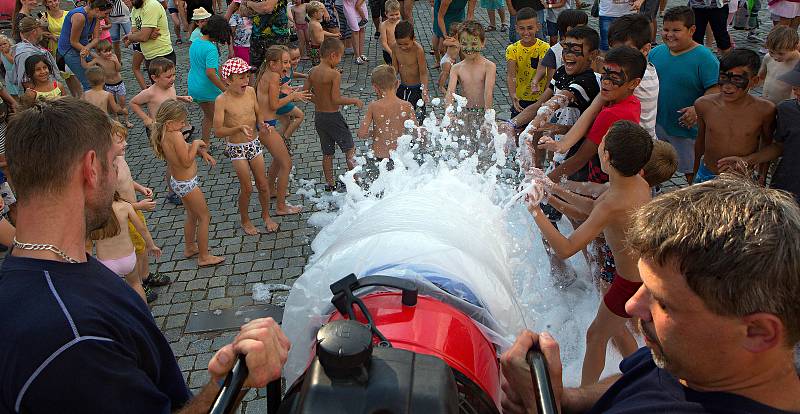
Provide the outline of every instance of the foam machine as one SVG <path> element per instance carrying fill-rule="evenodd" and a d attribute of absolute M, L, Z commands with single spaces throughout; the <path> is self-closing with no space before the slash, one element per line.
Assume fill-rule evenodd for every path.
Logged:
<path fill-rule="evenodd" d="M 393 413 L 500 413 L 500 373 L 497 349 L 473 319 L 444 301 L 420 294 L 415 281 L 402 278 L 376 275 L 359 278 L 351 274 L 330 285 L 335 309 L 317 333 L 313 354 L 306 370 L 288 389 L 282 400 L 280 379 L 267 386 L 267 413 Z M 537 349 L 531 349 L 527 355 L 539 413 L 556 414 L 557 410 L 548 372 L 542 353 Z M 210 413 L 232 413 L 238 404 L 238 396 L 248 372 L 241 355 L 234 368 L 226 378 Z M 368 292 L 360 296 L 357 291 L 371 287 L 379 287 Z"/>

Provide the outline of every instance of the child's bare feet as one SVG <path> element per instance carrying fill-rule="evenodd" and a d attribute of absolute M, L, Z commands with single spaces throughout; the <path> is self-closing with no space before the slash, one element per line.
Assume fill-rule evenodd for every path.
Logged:
<path fill-rule="evenodd" d="M 284 208 L 277 208 L 276 206 L 276 215 L 282 216 L 285 215 L 299 214 L 302 210 L 302 206 L 295 206 L 288 204 L 286 204 Z"/>
<path fill-rule="evenodd" d="M 274 233 L 278 231 L 280 227 L 280 224 L 274 221 L 271 218 L 268 217 L 264 218 L 265 224 L 265 226 L 267 234 L 272 233 Z"/>
<path fill-rule="evenodd" d="M 277 189 L 273 188 L 272 188 L 270 192 L 270 198 L 276 198 L 278 193 Z M 286 192 L 285 197 L 289 197 L 290 195 L 290 193 L 287 188 Z"/>
<path fill-rule="evenodd" d="M 125 124 L 126 127 L 129 128 L 129 129 L 134 127 L 134 124 L 129 121 L 126 121 Z"/>
<path fill-rule="evenodd" d="M 205 256 L 200 256 L 198 259 L 198 263 L 199 267 L 215 266 L 225 261 L 225 257 L 216 256 L 209 254 Z"/>
<path fill-rule="evenodd" d="M 258 234 L 258 230 L 256 228 L 252 223 L 252 222 L 248 221 L 247 223 L 242 223 L 242 228 L 247 235 L 256 235 Z"/>
<path fill-rule="evenodd" d="M 193 244 L 186 244 L 184 251 L 184 254 L 186 258 L 190 258 L 198 254 L 199 253 L 199 249 L 197 244 L 195 243 L 191 243 Z"/>

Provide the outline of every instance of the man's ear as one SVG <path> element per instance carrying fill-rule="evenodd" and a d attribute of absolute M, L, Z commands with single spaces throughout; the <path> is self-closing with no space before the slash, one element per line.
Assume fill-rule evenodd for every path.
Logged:
<path fill-rule="evenodd" d="M 764 352 L 778 347 L 785 346 L 786 327 L 778 316 L 770 313 L 760 312 L 741 317 L 741 322 L 746 326 L 746 335 L 743 339 L 743 347 L 749 351 L 755 353 Z"/>
<path fill-rule="evenodd" d="M 99 187 L 102 171 L 101 161 L 94 150 L 87 151 L 80 160 L 78 171 L 81 176 L 83 184 L 93 189 Z"/>

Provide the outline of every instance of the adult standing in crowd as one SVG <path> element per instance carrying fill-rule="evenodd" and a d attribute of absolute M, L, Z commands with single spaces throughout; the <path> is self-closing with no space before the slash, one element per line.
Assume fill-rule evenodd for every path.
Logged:
<path fill-rule="evenodd" d="M 189 51 L 189 73 L 187 79 L 188 92 L 194 102 L 198 103 L 203 112 L 202 127 L 202 139 L 208 146 L 210 143 L 210 137 L 214 116 L 214 105 L 216 99 L 226 87 L 220 78 L 219 69 L 220 65 L 219 54 L 216 44 L 229 44 L 231 35 L 230 27 L 227 21 L 220 15 L 212 15 L 204 26 L 200 28 L 202 37 L 192 42 Z"/>
<path fill-rule="evenodd" d="M 145 67 L 149 67 L 149 62 L 158 57 L 163 57 L 176 63 L 177 59 L 172 45 L 166 10 L 157 0 L 134 0 L 132 4 L 134 9 L 131 11 L 132 25 L 131 33 L 123 37 L 123 41 L 128 45 L 132 43 L 138 43 L 145 60 Z"/>
<path fill-rule="evenodd" d="M 47 29 L 43 34 L 43 38 L 48 39 L 48 49 L 54 56 L 58 56 L 58 43 L 62 28 L 68 12 L 61 9 L 59 0 L 45 0 L 44 4 L 46 8 L 44 15 L 42 18 L 43 24 L 46 24 Z M 63 62 L 59 62 L 61 75 L 64 78 L 72 96 L 81 97 L 83 93 L 83 89 L 77 77 L 64 66 Z"/>
<path fill-rule="evenodd" d="M 80 412 L 193 413 L 208 412 L 223 379 L 232 369 L 237 353 L 245 355 L 249 373 L 244 387 L 262 387 L 279 376 L 289 348 L 289 342 L 272 319 L 257 319 L 243 326 L 235 340 L 218 351 L 208 364 L 209 381 L 194 398 L 190 393 L 170 346 L 156 324 L 147 306 L 120 277 L 85 252 L 85 239 L 91 230 L 101 228 L 112 213 L 111 205 L 118 177 L 114 161 L 124 147 L 112 141 L 110 119 L 103 111 L 86 102 L 67 97 L 49 102 L 36 102 L 35 107 L 15 115 L 9 124 L 8 157 L 17 195 L 16 237 L 13 250 L 4 260 L 0 274 L 0 311 L 5 316 L 0 328 L 0 360 L 14 362 L 0 364 L 0 411 L 19 413 Z"/>
<path fill-rule="evenodd" d="M 112 7 L 111 3 L 107 0 L 93 0 L 85 6 L 78 7 L 68 12 L 62 27 L 62 33 L 59 37 L 58 48 L 58 53 L 62 57 L 72 73 L 78 78 L 84 90 L 88 90 L 90 86 L 85 74 L 85 70 L 80 61 L 87 58 L 91 49 L 99 42 L 101 29 L 100 20 L 108 17 Z"/>
<path fill-rule="evenodd" d="M 693 40 L 699 44 L 704 44 L 704 41 L 707 28 L 710 25 L 717 47 L 723 54 L 729 51 L 732 46 L 727 22 L 729 10 L 729 6 L 727 1 L 719 0 L 689 0 L 689 5 L 694 13 L 695 19 L 695 31 L 693 35 Z"/>
<path fill-rule="evenodd" d="M 241 12 L 243 16 L 250 16 L 252 21 L 252 30 L 250 50 L 250 64 L 255 67 L 260 67 L 263 61 L 267 48 L 273 45 L 287 45 L 290 40 L 290 34 L 288 14 L 288 0 L 266 0 L 260 1 L 244 0 L 239 4 L 246 9 Z"/>
<path fill-rule="evenodd" d="M 526 368 L 525 355 L 532 346 L 538 345 L 544 353 L 557 402 L 564 413 L 793 413 L 800 412 L 800 380 L 794 366 L 794 348 L 800 341 L 800 229 L 800 209 L 788 193 L 761 187 L 743 177 L 723 177 L 661 195 L 639 209 L 633 217 L 627 243 L 632 252 L 639 257 L 638 267 L 643 284 L 625 306 L 626 311 L 638 321 L 647 345 L 620 363 L 621 374 L 611 376 L 596 384 L 577 388 L 563 388 L 561 363 L 557 341 L 550 335 L 523 332 L 509 351 L 501 357 L 504 385 L 503 413 L 533 412 L 535 405 L 530 372 Z"/>
<path fill-rule="evenodd" d="M 122 61 L 120 45 L 123 37 L 129 34 L 132 29 L 130 8 L 131 6 L 130 1 L 114 0 L 112 10 L 109 16 L 111 25 L 110 32 L 114 51 L 117 56 L 118 60 Z"/>
<path fill-rule="evenodd" d="M 22 18 L 29 16 L 33 18 L 32 11 L 38 4 L 38 0 L 16 0 L 15 2 L 14 15 L 12 23 L 12 36 L 15 42 L 21 41 L 21 38 L 19 28 L 19 24 Z"/>
<path fill-rule="evenodd" d="M 46 58 L 51 68 L 57 68 L 56 59 L 48 50 L 40 47 L 39 44 L 42 40 L 43 29 L 38 20 L 28 16 L 20 20 L 19 26 L 21 41 L 14 46 L 14 67 L 11 78 L 15 85 L 19 91 L 25 91 L 25 83 L 29 81 L 25 73 L 25 63 L 30 56 L 37 55 L 44 55 Z M 64 81 L 58 70 L 52 70 L 50 73 L 51 80 L 63 83 Z"/>

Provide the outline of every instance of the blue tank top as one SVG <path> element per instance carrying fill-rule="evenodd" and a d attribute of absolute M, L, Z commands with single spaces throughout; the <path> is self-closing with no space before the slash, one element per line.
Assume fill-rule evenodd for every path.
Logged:
<path fill-rule="evenodd" d="M 89 42 L 89 38 L 93 33 L 97 19 L 89 20 L 85 7 L 78 7 L 68 12 L 64 20 L 61 32 L 63 34 L 59 36 L 58 47 L 58 52 L 62 55 L 66 54 L 72 47 L 70 40 L 70 36 L 72 28 L 71 18 L 76 13 L 83 14 L 86 20 L 78 42 L 83 45 L 87 45 Z"/>

